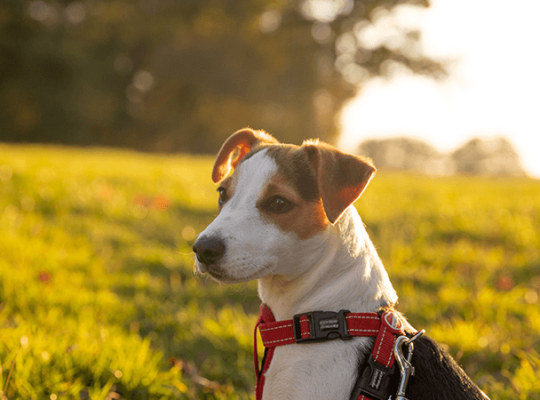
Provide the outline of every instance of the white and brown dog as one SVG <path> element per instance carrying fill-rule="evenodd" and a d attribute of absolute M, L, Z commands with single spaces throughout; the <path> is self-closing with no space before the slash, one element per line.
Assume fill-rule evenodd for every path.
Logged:
<path fill-rule="evenodd" d="M 243 129 L 232 135 L 223 145 L 217 157 L 212 173 L 213 182 L 219 183 L 219 215 L 199 236 L 194 246 L 198 270 L 223 283 L 237 283 L 257 279 L 260 298 L 272 311 L 277 321 L 291 319 L 294 315 L 314 310 L 337 311 L 345 309 L 355 312 L 377 312 L 383 307 L 394 307 L 398 298 L 380 259 L 353 204 L 359 198 L 376 170 L 369 160 L 341 152 L 329 145 L 311 140 L 300 146 L 282 144 L 265 132 Z M 348 341 L 336 340 L 313 344 L 294 344 L 276 348 L 271 365 L 265 373 L 264 399 L 328 399 L 349 400 L 361 365 L 373 346 L 373 338 L 363 337 Z M 407 388 L 407 397 L 414 399 L 485 399 L 484 395 L 443 349 L 425 336 L 417 341 L 413 361 L 417 372 Z M 415 331 L 403 320 L 406 332 Z"/>

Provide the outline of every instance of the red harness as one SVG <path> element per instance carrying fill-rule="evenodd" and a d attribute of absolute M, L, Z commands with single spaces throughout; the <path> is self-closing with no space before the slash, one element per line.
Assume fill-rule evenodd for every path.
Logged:
<path fill-rule="evenodd" d="M 353 390 L 355 400 L 388 399 L 387 393 L 390 379 L 394 372 L 393 366 L 395 359 L 393 349 L 396 338 L 404 334 L 400 318 L 390 311 L 382 313 L 352 313 L 347 310 L 342 310 L 338 312 L 324 312 L 318 311 L 295 315 L 292 320 L 276 321 L 272 312 L 266 304 L 262 304 L 260 308 L 260 315 L 255 327 L 254 354 L 254 361 L 257 380 L 257 385 L 255 390 L 256 400 L 261 400 L 265 381 L 265 375 L 270 365 L 276 346 L 307 342 L 316 342 L 339 338 L 346 340 L 355 336 L 368 337 L 376 337 L 372 354 L 362 375 Z M 259 366 L 257 348 L 257 329 L 259 329 L 263 343 L 266 349 L 261 368 Z"/>

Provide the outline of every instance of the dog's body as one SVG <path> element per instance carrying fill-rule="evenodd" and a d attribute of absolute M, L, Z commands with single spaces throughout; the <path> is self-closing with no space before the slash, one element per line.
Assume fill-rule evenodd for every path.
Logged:
<path fill-rule="evenodd" d="M 377 311 L 397 303 L 397 295 L 357 212 L 352 204 L 362 193 L 375 171 L 370 161 L 342 153 L 327 145 L 309 142 L 301 146 L 283 145 L 263 132 L 246 129 L 232 135 L 223 146 L 216 160 L 212 176 L 215 182 L 220 182 L 220 211 L 218 216 L 199 237 L 194 247 L 197 254 L 199 271 L 208 273 L 220 282 L 233 283 L 258 279 L 259 295 L 272 311 L 277 321 L 290 319 L 296 314 L 315 310 L 336 311 L 347 309 L 356 313 Z M 313 344 L 295 344 L 276 348 L 271 365 L 266 373 L 263 399 L 330 399 L 349 400 L 358 372 L 359 363 L 369 354 L 373 345 L 373 338 L 356 338 L 348 341 L 337 340 Z M 434 393 L 432 398 L 482 398 L 482 392 L 468 380 L 466 391 L 458 390 L 464 397 L 447 397 L 448 393 Z M 412 388 L 412 391 L 427 399 L 433 388 Z M 461 370 L 456 373 L 443 370 L 443 375 L 456 375 L 456 381 L 468 379 Z M 403 319 L 406 331 L 413 332 L 412 327 Z M 445 364 L 439 356 L 435 364 Z M 235 172 L 227 178 L 230 169 L 235 167 Z"/>

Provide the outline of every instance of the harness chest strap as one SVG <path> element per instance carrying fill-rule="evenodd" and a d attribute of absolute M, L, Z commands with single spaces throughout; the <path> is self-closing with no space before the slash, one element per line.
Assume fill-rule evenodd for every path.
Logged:
<path fill-rule="evenodd" d="M 338 313 L 332 312 L 314 312 L 297 315 L 292 320 L 276 321 L 272 312 L 266 304 L 262 304 L 260 308 L 260 315 L 255 327 L 254 338 L 254 360 L 257 383 L 255 392 L 256 400 L 261 400 L 265 381 L 265 374 L 269 367 L 276 347 L 283 345 L 306 342 L 321 341 L 338 338 L 346 340 L 355 336 L 364 337 L 376 337 L 371 359 L 369 360 L 371 370 L 365 378 L 366 382 L 364 386 L 370 386 L 371 396 L 364 389 L 354 396 L 354 400 L 371 400 L 380 397 L 379 392 L 388 370 L 392 369 L 395 360 L 393 350 L 396 337 L 403 335 L 400 322 L 392 312 L 380 313 L 351 313 L 345 309 Z M 257 348 L 257 330 L 259 330 L 265 349 L 265 354 L 260 369 L 259 366 Z"/>

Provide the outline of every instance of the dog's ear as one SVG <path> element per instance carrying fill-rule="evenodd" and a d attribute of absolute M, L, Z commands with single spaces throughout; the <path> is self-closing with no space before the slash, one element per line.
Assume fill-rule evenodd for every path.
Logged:
<path fill-rule="evenodd" d="M 228 175 L 231 169 L 236 167 L 241 160 L 254 146 L 262 144 L 275 144 L 279 143 L 272 135 L 260 130 L 255 131 L 249 128 L 245 128 L 234 133 L 225 141 L 220 150 L 215 161 L 212 173 L 212 179 L 215 183 L 219 182 Z"/>
<path fill-rule="evenodd" d="M 354 155 L 344 153 L 325 143 L 319 143 L 313 144 L 309 143 L 303 145 L 306 151 L 309 162 L 317 178 L 318 188 L 319 192 L 327 218 L 333 224 L 337 221 L 346 208 L 356 201 L 363 192 L 376 170 L 372 163 L 368 160 Z"/>

